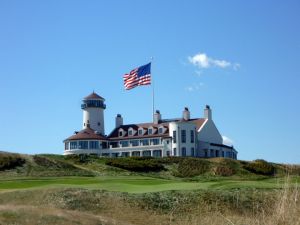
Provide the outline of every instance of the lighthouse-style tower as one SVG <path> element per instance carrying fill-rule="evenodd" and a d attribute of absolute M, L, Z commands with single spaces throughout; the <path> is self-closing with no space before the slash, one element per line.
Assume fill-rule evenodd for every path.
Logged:
<path fill-rule="evenodd" d="M 105 99 L 93 92 L 93 93 L 84 98 L 81 107 L 83 111 L 83 129 L 85 129 L 89 127 L 94 130 L 98 132 L 99 132 L 99 134 L 105 135 L 104 122 L 104 108 L 105 110 L 106 106 L 104 103 Z"/>

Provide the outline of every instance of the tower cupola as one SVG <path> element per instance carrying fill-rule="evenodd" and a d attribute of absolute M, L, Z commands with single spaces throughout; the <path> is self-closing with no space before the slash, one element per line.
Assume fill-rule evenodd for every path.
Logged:
<path fill-rule="evenodd" d="M 104 108 L 105 110 L 106 106 L 104 103 L 105 99 L 100 96 L 94 92 L 93 93 L 87 96 L 83 99 L 83 104 L 82 102 L 81 107 L 83 111 L 83 129 L 85 129 L 89 127 L 103 135 L 105 135 L 104 122 Z"/>

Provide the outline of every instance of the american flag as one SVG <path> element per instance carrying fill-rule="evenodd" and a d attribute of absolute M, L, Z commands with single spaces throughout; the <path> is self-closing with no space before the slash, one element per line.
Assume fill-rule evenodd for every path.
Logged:
<path fill-rule="evenodd" d="M 132 70 L 129 74 L 125 74 L 123 77 L 124 82 L 124 86 L 126 90 L 129 90 L 137 86 L 146 85 L 150 85 L 151 83 L 151 71 L 150 73 L 151 67 L 151 63 L 148 63 L 148 64 L 141 66 Z"/>

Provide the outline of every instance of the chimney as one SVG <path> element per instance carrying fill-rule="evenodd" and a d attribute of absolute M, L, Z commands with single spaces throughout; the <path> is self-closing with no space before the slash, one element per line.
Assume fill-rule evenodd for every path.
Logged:
<path fill-rule="evenodd" d="M 156 110 L 156 111 L 153 116 L 153 122 L 154 124 L 158 124 L 161 120 L 161 115 L 159 110 Z"/>
<path fill-rule="evenodd" d="M 212 120 L 212 112 L 209 105 L 206 105 L 205 109 L 204 110 L 204 118 L 209 119 L 207 120 Z"/>
<path fill-rule="evenodd" d="M 183 117 L 181 117 L 185 120 L 189 120 L 190 118 L 190 113 L 188 107 L 185 107 L 183 113 Z"/>
<path fill-rule="evenodd" d="M 122 114 L 117 114 L 117 115 L 115 119 L 115 127 L 117 128 L 123 125 L 123 119 L 121 115 Z"/>

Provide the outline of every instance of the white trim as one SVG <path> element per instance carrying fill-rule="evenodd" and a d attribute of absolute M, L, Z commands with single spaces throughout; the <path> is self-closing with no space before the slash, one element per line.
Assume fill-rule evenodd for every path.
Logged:
<path fill-rule="evenodd" d="M 198 132 L 200 132 L 203 127 L 204 127 L 208 120 L 209 119 L 205 119 L 205 121 L 197 131 Z"/>

